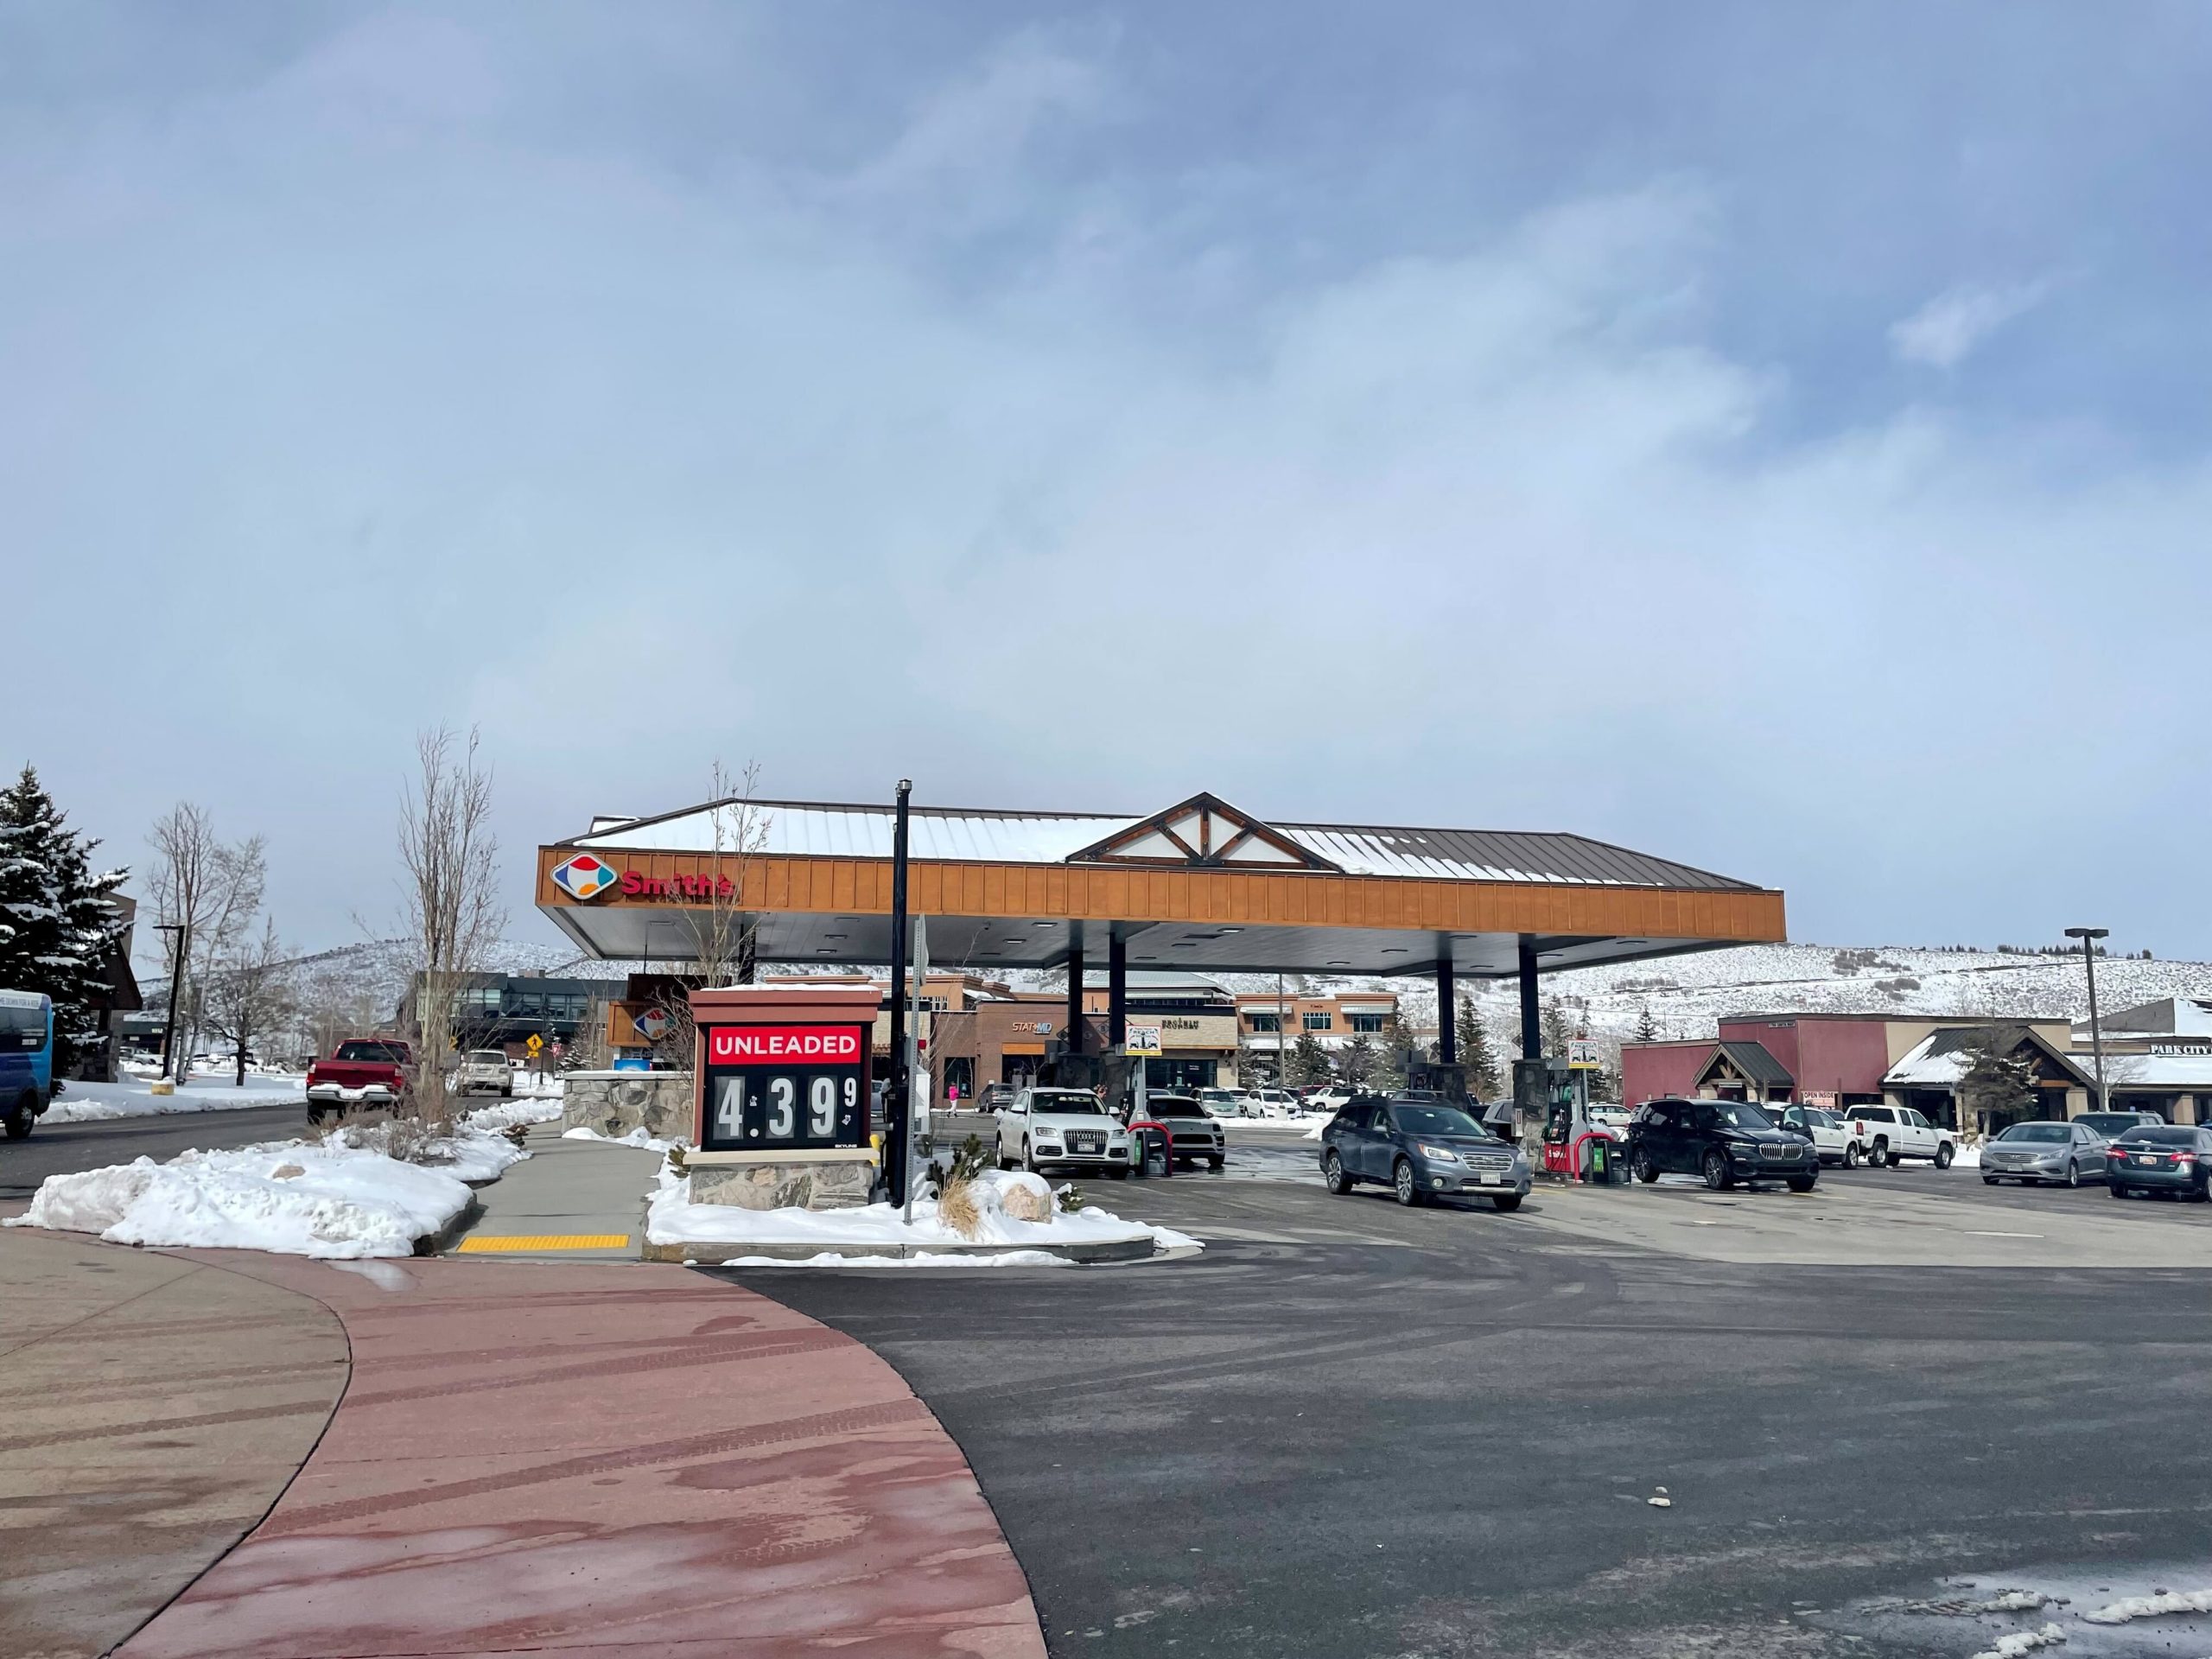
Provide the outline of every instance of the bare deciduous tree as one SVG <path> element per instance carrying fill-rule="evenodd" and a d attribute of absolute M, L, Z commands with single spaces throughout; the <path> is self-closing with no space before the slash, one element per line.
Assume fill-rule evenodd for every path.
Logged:
<path fill-rule="evenodd" d="M 398 842 L 404 872 L 404 908 L 417 990 L 415 999 L 416 1057 L 414 1102 L 416 1113 L 435 1125 L 448 1116 L 446 1082 L 454 995 L 481 964 L 507 918 L 497 884 L 497 842 L 491 827 L 493 773 L 480 760 L 480 737 L 474 728 L 461 741 L 443 726 L 416 737 L 416 775 L 403 791 Z"/>
<path fill-rule="evenodd" d="M 688 946 L 688 959 L 674 971 L 688 988 L 715 988 L 751 982 L 758 921 L 754 864 L 766 849 L 772 820 L 754 804 L 760 773 L 758 762 L 749 762 L 734 779 L 718 758 L 711 770 L 710 848 L 707 868 L 693 887 L 679 895 L 678 919 Z M 667 1027 L 652 1046 L 655 1055 L 680 1069 L 692 1065 L 696 1033 L 687 995 L 672 991 L 656 999 L 655 1005 L 667 1018 Z"/>
<path fill-rule="evenodd" d="M 168 968 L 182 975 L 177 999 L 179 1028 L 165 1033 L 168 1075 L 182 1082 L 194 1038 L 205 1015 L 206 985 L 219 957 L 235 948 L 261 906 L 265 878 L 265 846 L 260 836 L 227 843 L 216 834 L 210 814 L 194 803 L 183 802 L 155 824 L 149 838 L 155 855 L 149 879 L 157 923 L 181 928 Z"/>
<path fill-rule="evenodd" d="M 283 950 L 272 921 L 266 921 L 258 938 L 240 938 L 218 956 L 206 981 L 205 1014 L 207 1027 L 232 1045 L 234 1064 L 234 1086 L 243 1086 L 247 1052 L 257 1041 L 265 1042 L 291 1012 L 293 999 Z"/>

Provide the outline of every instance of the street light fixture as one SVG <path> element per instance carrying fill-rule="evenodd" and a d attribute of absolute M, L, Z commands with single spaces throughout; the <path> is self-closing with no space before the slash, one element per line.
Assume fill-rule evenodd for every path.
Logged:
<path fill-rule="evenodd" d="M 2107 1109 L 2106 1078 L 2102 1060 L 2101 1033 L 2094 971 L 2095 941 L 2108 938 L 2108 930 L 2101 928 L 2071 927 L 2064 930 L 2065 937 L 2082 941 L 2087 976 L 2094 1058 L 2096 1078 L 2097 1109 L 2101 1113 Z"/>

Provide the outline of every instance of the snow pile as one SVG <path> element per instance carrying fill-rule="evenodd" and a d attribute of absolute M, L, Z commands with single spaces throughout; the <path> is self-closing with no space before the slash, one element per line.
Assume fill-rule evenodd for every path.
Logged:
<path fill-rule="evenodd" d="M 390 1120 L 373 1123 L 349 1125 L 333 1132 L 324 1144 L 389 1156 L 406 1163 L 443 1170 L 466 1183 L 480 1184 L 496 1180 L 510 1166 L 531 1155 L 505 1136 L 470 1124 L 432 1135 L 408 1120 Z"/>
<path fill-rule="evenodd" d="M 557 1121 L 563 1115 L 563 1107 L 558 1097 L 520 1098 L 464 1111 L 461 1121 L 469 1128 L 494 1133 L 518 1125 L 527 1125 Z"/>
<path fill-rule="evenodd" d="M 2039 1649 L 2063 1644 L 2068 1640 L 2065 1631 L 2055 1623 L 2047 1623 L 2038 1630 L 2016 1632 L 1999 1637 L 1994 1647 L 1974 1656 L 1973 1659 L 2014 1659 Z"/>
<path fill-rule="evenodd" d="M 565 1130 L 561 1139 L 597 1141 L 606 1145 L 632 1147 L 667 1153 L 681 1143 L 665 1139 L 652 1137 L 640 1126 L 619 1137 L 610 1137 L 589 1128 L 581 1126 Z"/>
<path fill-rule="evenodd" d="M 2140 1618 L 2185 1613 L 2212 1612 L 2212 1589 L 2185 1592 L 2159 1592 L 2149 1596 L 2127 1598 L 2081 1615 L 2087 1623 L 2115 1626 Z"/>
<path fill-rule="evenodd" d="M 1093 1205 L 1071 1213 L 1049 1210 L 1045 1221 L 1020 1220 L 1005 1212 L 1006 1194 L 1015 1186 L 1027 1188 L 1040 1178 L 1015 1172 L 985 1171 L 973 1183 L 978 1223 L 972 1236 L 963 1236 L 939 1216 L 936 1200 L 917 1199 L 910 1226 L 899 1209 L 884 1202 L 852 1209 L 815 1211 L 794 1207 L 765 1211 L 690 1201 L 690 1177 L 671 1177 L 664 1171 L 662 1188 L 649 1200 L 647 1239 L 656 1245 L 817 1245 L 825 1253 L 849 1245 L 904 1246 L 923 1250 L 980 1244 L 1007 1246 L 1016 1250 L 1037 1245 L 1116 1243 L 1149 1239 L 1160 1249 L 1198 1247 L 1199 1241 L 1170 1230 L 1123 1220 Z"/>
<path fill-rule="evenodd" d="M 337 1136 L 324 1143 L 298 1141 L 223 1151 L 188 1151 L 164 1165 L 143 1157 L 133 1163 L 50 1177 L 41 1184 L 25 1214 L 4 1224 L 97 1234 L 106 1242 L 160 1247 L 232 1248 L 328 1258 L 408 1255 L 418 1238 L 435 1233 L 461 1216 L 473 1197 L 462 1173 L 515 1160 L 467 1143 L 496 1136 L 456 1136 L 456 1162 L 444 1168 L 405 1163 Z M 501 1154 L 517 1150 L 499 1141 Z"/>
<path fill-rule="evenodd" d="M 830 1250 L 797 1261 L 767 1256 L 741 1256 L 721 1262 L 725 1268 L 872 1268 L 971 1267 L 1066 1267 L 1073 1264 L 1068 1259 L 1046 1251 L 1030 1249 L 979 1255 L 922 1251 L 912 1256 L 900 1258 L 862 1255 L 849 1256 Z"/>
<path fill-rule="evenodd" d="M 202 1112 L 305 1103 L 304 1077 L 249 1073 L 245 1084 L 235 1087 L 228 1081 L 189 1082 L 168 1096 L 156 1096 L 150 1093 L 150 1078 L 118 1083 L 67 1081 L 65 1093 L 51 1103 L 40 1122 L 55 1124 Z"/>

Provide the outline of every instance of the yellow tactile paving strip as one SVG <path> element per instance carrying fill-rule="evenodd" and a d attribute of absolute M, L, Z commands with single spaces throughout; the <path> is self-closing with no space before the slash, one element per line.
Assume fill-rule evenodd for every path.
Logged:
<path fill-rule="evenodd" d="M 456 1247 L 457 1253 L 485 1253 L 575 1249 L 615 1249 L 627 1247 L 632 1242 L 632 1236 L 626 1234 L 594 1235 L 471 1236 Z"/>

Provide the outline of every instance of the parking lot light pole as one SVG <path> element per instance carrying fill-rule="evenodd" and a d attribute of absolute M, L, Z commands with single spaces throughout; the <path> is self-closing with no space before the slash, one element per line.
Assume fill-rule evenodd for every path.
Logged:
<path fill-rule="evenodd" d="M 904 1205 L 911 1172 L 907 1085 L 905 1064 L 906 952 L 908 948 L 907 889 L 908 813 L 912 781 L 901 779 L 897 785 L 893 849 L 889 1032 L 889 1071 L 886 1089 L 886 1173 L 892 1204 Z"/>
<path fill-rule="evenodd" d="M 2102 1059 L 2101 1033 L 2094 979 L 2094 963 L 2095 942 L 2108 937 L 2108 930 L 2101 928 L 2072 927 L 2064 930 L 2065 937 L 2082 941 L 2086 969 L 2096 1085 L 2096 1108 L 2101 1113 L 2107 1109 L 2106 1077 Z"/>

